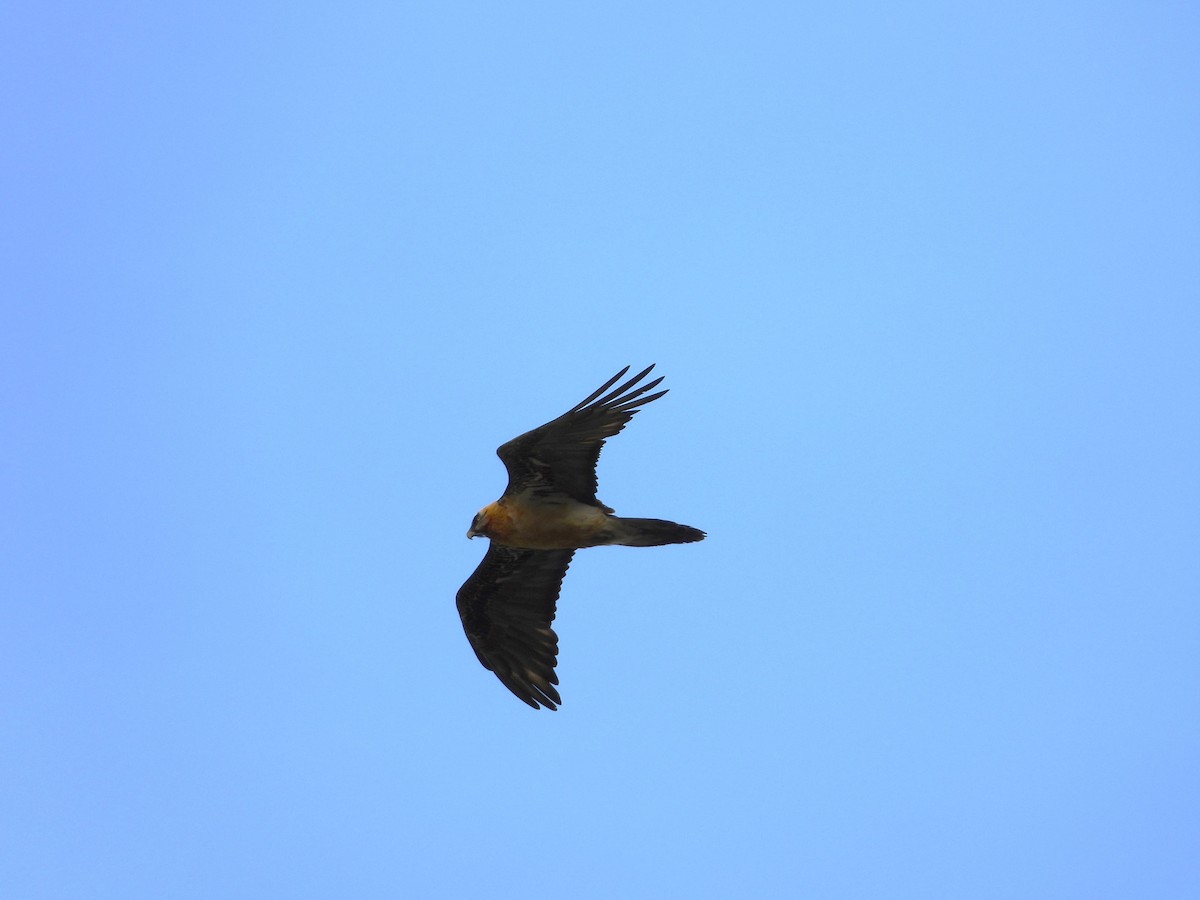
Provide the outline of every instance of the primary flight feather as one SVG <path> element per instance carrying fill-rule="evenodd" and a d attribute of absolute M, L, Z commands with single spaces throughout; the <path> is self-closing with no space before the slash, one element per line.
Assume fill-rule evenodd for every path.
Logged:
<path fill-rule="evenodd" d="M 464 630 L 480 662 L 520 699 L 534 708 L 556 709 L 562 700 L 556 688 L 557 636 L 551 627 L 563 579 L 576 549 L 601 545 L 652 546 L 699 541 L 706 537 L 704 531 L 664 520 L 619 517 L 596 498 L 596 464 L 605 440 L 621 431 L 640 407 L 666 394 L 666 389 L 646 395 L 662 381 L 661 377 L 635 387 L 653 369 L 652 365 L 616 388 L 612 387 L 630 370 L 626 367 L 565 414 L 502 445 L 496 452 L 508 471 L 508 485 L 502 497 L 476 513 L 466 536 L 488 536 L 491 544 L 482 562 L 458 592 L 456 600 Z"/>

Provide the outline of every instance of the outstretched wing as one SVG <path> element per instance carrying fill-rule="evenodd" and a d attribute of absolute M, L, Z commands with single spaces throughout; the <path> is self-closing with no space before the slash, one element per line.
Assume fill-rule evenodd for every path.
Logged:
<path fill-rule="evenodd" d="M 662 396 L 666 390 L 642 397 L 663 380 L 661 376 L 633 390 L 635 385 L 653 369 L 652 365 L 624 383 L 605 394 L 629 369 L 628 365 L 584 400 L 563 415 L 502 445 L 496 452 L 508 470 L 509 480 L 505 495 L 517 493 L 530 487 L 557 490 L 582 503 L 596 504 L 596 464 L 605 439 L 619 433 L 640 407 Z"/>
<path fill-rule="evenodd" d="M 456 602 L 466 635 L 484 667 L 494 672 L 503 684 L 519 698 L 537 710 L 541 704 L 553 710 L 562 702 L 554 685 L 559 682 L 554 671 L 557 660 L 558 640 L 552 626 L 562 580 L 573 556 L 574 550 L 533 550 L 508 547 L 492 542 L 484 559 L 457 594 Z"/>

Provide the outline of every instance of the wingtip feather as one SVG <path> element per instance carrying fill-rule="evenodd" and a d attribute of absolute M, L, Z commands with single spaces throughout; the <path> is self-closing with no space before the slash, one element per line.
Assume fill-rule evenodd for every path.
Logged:
<path fill-rule="evenodd" d="M 606 391 L 624 375 L 631 367 L 627 365 L 585 399 L 568 411 L 568 414 L 579 410 L 591 403 Z"/>

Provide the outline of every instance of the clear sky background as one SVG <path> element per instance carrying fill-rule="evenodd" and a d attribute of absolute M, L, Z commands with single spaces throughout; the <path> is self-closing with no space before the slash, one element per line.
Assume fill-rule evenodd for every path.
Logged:
<path fill-rule="evenodd" d="M 15 3 L 0 27 L 3 308 L 0 337 L 0 894 L 7 898 L 515 897 L 1191 898 L 1200 886 L 1200 21 L 1181 3 L 749 3 Z M 624 514 L 672 518 L 709 531 L 702 545 L 581 551 L 565 583 L 558 616 L 562 710 L 532 712 L 478 664 L 460 629 L 453 597 L 486 548 L 463 537 L 472 515 L 505 486 L 495 446 L 569 408 L 621 367 L 656 362 L 670 389 L 604 451 L 600 498 Z"/>

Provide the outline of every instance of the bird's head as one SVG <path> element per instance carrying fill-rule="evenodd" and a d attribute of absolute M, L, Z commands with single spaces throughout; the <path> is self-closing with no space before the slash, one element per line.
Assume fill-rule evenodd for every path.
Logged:
<path fill-rule="evenodd" d="M 488 512 L 486 507 L 475 515 L 467 532 L 468 539 L 472 539 L 477 536 L 488 537 Z"/>

